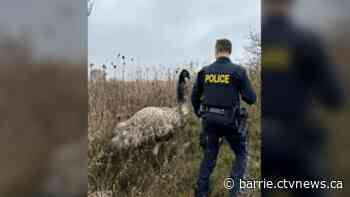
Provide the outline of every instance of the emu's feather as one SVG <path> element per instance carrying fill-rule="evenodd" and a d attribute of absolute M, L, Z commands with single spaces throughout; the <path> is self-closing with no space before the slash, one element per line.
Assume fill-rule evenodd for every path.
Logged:
<path fill-rule="evenodd" d="M 115 136 L 112 140 L 112 144 L 119 149 L 131 148 L 132 147 L 137 147 L 147 142 L 151 141 L 155 141 L 170 134 L 176 128 L 180 126 L 181 118 L 179 111 L 174 108 L 147 107 L 143 109 L 136 113 L 133 117 L 126 121 L 118 124 L 114 132 Z"/>
<path fill-rule="evenodd" d="M 183 70 L 180 74 L 178 82 L 177 95 L 179 106 L 174 108 L 164 107 L 147 107 L 139 111 L 132 116 L 129 120 L 119 123 L 114 131 L 114 136 L 112 140 L 112 146 L 118 149 L 124 149 L 135 148 L 140 146 L 146 143 L 156 142 L 172 134 L 176 129 L 180 127 L 182 123 L 182 115 L 188 113 L 189 111 L 184 103 L 186 99 L 185 95 L 186 89 L 185 87 L 186 83 L 186 78 L 190 78 L 189 71 Z"/>

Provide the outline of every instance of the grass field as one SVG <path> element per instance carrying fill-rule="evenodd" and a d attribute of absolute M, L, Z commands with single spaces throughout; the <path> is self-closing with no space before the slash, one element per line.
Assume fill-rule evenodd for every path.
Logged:
<path fill-rule="evenodd" d="M 127 119 L 139 110 L 147 106 L 175 106 L 176 81 L 170 79 L 163 82 L 159 80 L 147 81 L 112 81 L 90 82 L 89 87 L 89 149 L 88 153 L 89 159 L 89 189 L 90 196 L 97 191 L 110 191 L 116 196 L 145 196 L 156 197 L 169 196 L 184 197 L 190 196 L 194 188 L 199 166 L 202 156 L 202 151 L 199 145 L 200 124 L 198 119 L 191 113 L 187 115 L 185 123 L 171 139 L 161 144 L 160 152 L 156 157 L 152 152 L 154 144 L 150 144 L 136 150 L 130 150 L 116 154 L 110 146 L 110 142 L 115 125 L 119 122 Z M 260 175 L 260 104 L 250 107 L 249 126 L 250 130 L 249 167 L 249 178 L 258 179 Z M 223 197 L 227 193 L 223 187 L 223 181 L 229 174 L 234 157 L 228 145 L 224 144 L 221 149 L 217 165 L 212 178 L 212 196 Z M 254 79 L 253 82 L 258 90 L 258 79 Z M 257 192 L 252 196 L 259 196 Z"/>
<path fill-rule="evenodd" d="M 164 80 L 150 79 L 147 73 L 138 73 L 138 75 L 147 77 L 137 78 L 133 81 L 118 80 L 112 80 L 89 83 L 89 130 L 88 137 L 89 143 L 88 158 L 89 197 L 101 196 L 136 197 L 192 197 L 202 155 L 202 151 L 199 145 L 200 123 L 192 112 L 186 115 L 184 123 L 168 141 L 161 142 L 159 155 L 152 154 L 155 144 L 148 144 L 137 150 L 128 150 L 116 153 L 110 146 L 113 131 L 117 123 L 127 120 L 136 112 L 148 106 L 169 107 L 176 107 L 176 74 L 169 72 Z M 260 71 L 261 47 L 260 36 L 252 32 L 248 37 L 251 43 L 244 48 L 246 52 L 244 60 L 240 63 L 247 66 L 253 86 L 257 92 L 258 100 L 257 104 L 249 107 L 249 140 L 248 179 L 260 180 L 260 149 L 261 145 L 260 136 L 260 98 L 261 80 Z M 212 177 L 211 197 L 220 197 L 228 195 L 223 186 L 224 180 L 229 174 L 234 156 L 227 144 L 224 143 L 221 148 L 216 167 Z M 253 191 L 250 196 L 260 196 L 259 191 Z M 107 195 L 94 195 L 99 191 Z M 119 72 L 124 73 L 124 68 Z"/>

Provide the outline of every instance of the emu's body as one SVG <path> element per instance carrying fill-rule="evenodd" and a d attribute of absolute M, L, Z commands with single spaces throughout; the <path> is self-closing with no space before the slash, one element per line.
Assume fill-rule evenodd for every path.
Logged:
<path fill-rule="evenodd" d="M 181 118 L 179 111 L 174 108 L 147 107 L 137 112 L 133 117 L 126 121 L 118 124 L 114 132 L 115 135 L 112 141 L 113 145 L 118 149 L 135 148 L 145 143 L 152 141 L 156 142 L 160 139 L 165 137 L 172 133 L 176 128 L 180 126 Z"/>
<path fill-rule="evenodd" d="M 141 110 L 136 113 L 129 119 L 123 122 L 119 123 L 114 131 L 114 136 L 112 140 L 112 145 L 117 149 L 123 149 L 136 148 L 144 144 L 153 142 L 157 142 L 162 139 L 166 138 L 174 132 L 175 130 L 181 126 L 183 114 L 187 114 L 188 109 L 185 103 L 185 93 L 186 89 L 185 86 L 186 82 L 185 78 L 189 78 L 189 71 L 183 70 L 179 77 L 177 92 L 177 97 L 180 104 L 176 107 L 171 108 L 169 107 L 147 107 Z"/>

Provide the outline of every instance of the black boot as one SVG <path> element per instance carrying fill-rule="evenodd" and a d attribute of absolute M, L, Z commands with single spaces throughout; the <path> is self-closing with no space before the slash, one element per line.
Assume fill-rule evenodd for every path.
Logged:
<path fill-rule="evenodd" d="M 208 197 L 208 194 L 199 193 L 196 187 L 195 190 L 195 197 Z"/>

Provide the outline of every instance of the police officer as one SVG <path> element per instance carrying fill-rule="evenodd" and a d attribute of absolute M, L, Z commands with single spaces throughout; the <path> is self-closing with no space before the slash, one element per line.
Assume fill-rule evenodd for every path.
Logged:
<path fill-rule="evenodd" d="M 262 35 L 263 50 L 262 59 L 262 79 L 264 86 L 262 93 L 262 148 L 262 178 L 270 180 L 274 178 L 278 180 L 282 179 L 303 180 L 326 180 L 326 173 L 323 149 L 326 137 L 325 130 L 318 126 L 311 108 L 311 103 L 316 97 L 328 107 L 338 107 L 343 101 L 342 91 L 333 73 L 332 65 L 321 40 L 315 34 L 308 31 L 293 22 L 290 12 L 295 0 L 264 0 Z M 307 197 L 319 197 L 325 195 L 325 190 L 294 190 L 288 191 L 292 196 Z M 274 191 L 263 189 L 262 196 L 272 196 Z"/>
<path fill-rule="evenodd" d="M 256 101 L 256 95 L 249 80 L 246 70 L 242 67 L 231 62 L 229 58 L 232 50 L 232 45 L 230 41 L 226 39 L 221 39 L 216 41 L 216 61 L 210 65 L 202 68 L 198 74 L 193 88 L 191 97 L 193 108 L 198 117 L 202 117 L 202 125 L 203 129 L 201 141 L 204 151 L 204 157 L 201 163 L 200 170 L 197 182 L 196 197 L 207 197 L 209 190 L 209 178 L 215 166 L 220 145 L 219 139 L 224 136 L 236 156 L 236 161 L 231 173 L 231 178 L 236 181 L 243 178 L 246 167 L 247 156 L 246 141 L 246 136 L 238 131 L 235 125 L 235 112 L 240 102 L 240 96 L 247 104 L 254 104 Z M 239 191 L 239 187 L 234 187 L 230 193 L 232 197 Z"/>

